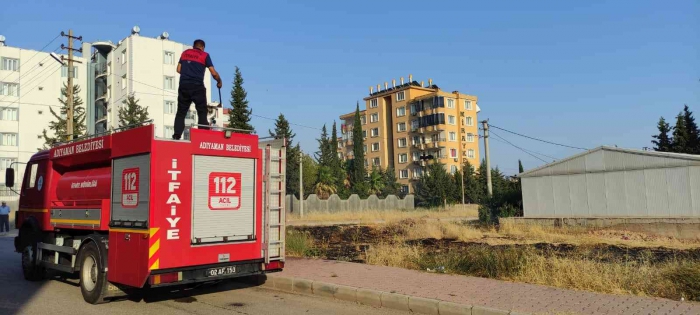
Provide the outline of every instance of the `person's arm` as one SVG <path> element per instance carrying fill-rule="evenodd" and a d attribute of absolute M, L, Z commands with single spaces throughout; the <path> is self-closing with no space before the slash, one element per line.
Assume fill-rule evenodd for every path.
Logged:
<path fill-rule="evenodd" d="M 217 82 L 217 87 L 220 88 L 222 87 L 222 81 L 220 76 L 216 70 L 215 69 L 212 62 L 210 55 L 207 55 L 205 63 L 206 66 L 209 70 L 212 76 Z"/>
<path fill-rule="evenodd" d="M 181 63 L 178 63 L 177 68 L 177 73 L 180 74 L 181 72 Z"/>

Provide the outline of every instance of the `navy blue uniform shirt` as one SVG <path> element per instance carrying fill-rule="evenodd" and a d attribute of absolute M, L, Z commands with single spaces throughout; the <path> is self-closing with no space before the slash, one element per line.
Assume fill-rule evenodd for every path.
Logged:
<path fill-rule="evenodd" d="M 180 79 L 180 84 L 185 84 L 204 85 L 204 79 L 205 69 L 213 66 L 210 55 L 204 51 L 194 48 L 183 51 L 178 64 L 181 64 Z"/>

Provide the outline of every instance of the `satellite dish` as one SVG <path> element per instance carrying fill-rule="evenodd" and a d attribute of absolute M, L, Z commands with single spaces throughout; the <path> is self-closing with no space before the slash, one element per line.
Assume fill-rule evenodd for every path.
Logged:
<path fill-rule="evenodd" d="M 138 34 L 140 31 L 140 27 L 138 26 L 134 26 L 132 29 L 132 34 Z"/>
<path fill-rule="evenodd" d="M 5 36 L 1 35 L 0 36 L 0 42 L 4 42 L 6 40 Z"/>
<path fill-rule="evenodd" d="M 168 32 L 164 32 L 161 34 L 161 38 L 166 39 L 170 38 L 169 37 L 169 36 Z"/>

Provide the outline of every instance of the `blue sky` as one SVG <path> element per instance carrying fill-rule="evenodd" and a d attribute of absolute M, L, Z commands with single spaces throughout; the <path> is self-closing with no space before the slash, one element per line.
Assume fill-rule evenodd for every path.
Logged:
<path fill-rule="evenodd" d="M 700 2 L 688 0 L 666 1 L 347 1 L 135 1 L 123 0 L 114 2 L 74 1 L 55 10 L 56 1 L 12 1 L 13 9 L 0 11 L 0 34 L 7 36 L 8 45 L 39 49 L 58 33 L 70 27 L 87 41 L 104 40 L 117 41 L 128 35 L 132 26 L 139 25 L 143 36 L 156 36 L 166 30 L 174 41 L 190 42 L 195 38 L 203 38 L 225 83 L 223 90 L 226 96 L 231 86 L 234 65 L 241 68 L 254 114 L 274 119 L 282 111 L 292 123 L 319 128 L 325 123 L 329 125 L 342 114 L 353 110 L 356 102 L 367 95 L 369 86 L 412 74 L 417 81 L 431 79 L 446 90 L 456 90 L 478 96 L 481 109 L 480 119 L 488 118 L 493 125 L 552 141 L 588 148 L 606 144 L 632 148 L 648 147 L 658 119 L 662 115 L 670 120 L 687 104 L 700 115 Z M 491 142 L 492 162 L 508 174 L 517 171 L 517 160 L 522 159 L 526 169 L 543 163 L 497 139 Z M 579 151 L 540 143 L 497 131 L 498 135 L 523 148 L 561 158 Z M 297 137 L 305 151 L 315 151 L 318 130 L 295 126 Z M 255 117 L 252 122 L 261 135 L 273 126 L 273 121 Z"/>

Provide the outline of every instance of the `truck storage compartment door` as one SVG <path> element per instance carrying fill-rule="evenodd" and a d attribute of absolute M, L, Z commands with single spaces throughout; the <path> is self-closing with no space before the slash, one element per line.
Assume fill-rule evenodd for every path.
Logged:
<path fill-rule="evenodd" d="M 255 225 L 256 193 L 255 189 L 256 177 L 256 167 L 254 159 L 194 155 L 193 163 L 192 244 L 200 244 L 252 240 L 256 238 L 255 231 Z"/>
<path fill-rule="evenodd" d="M 112 175 L 112 199 L 110 227 L 117 228 L 123 227 L 132 228 L 142 228 L 144 229 L 148 227 L 150 194 L 150 154 L 145 154 L 115 159 L 113 160 Z"/>

